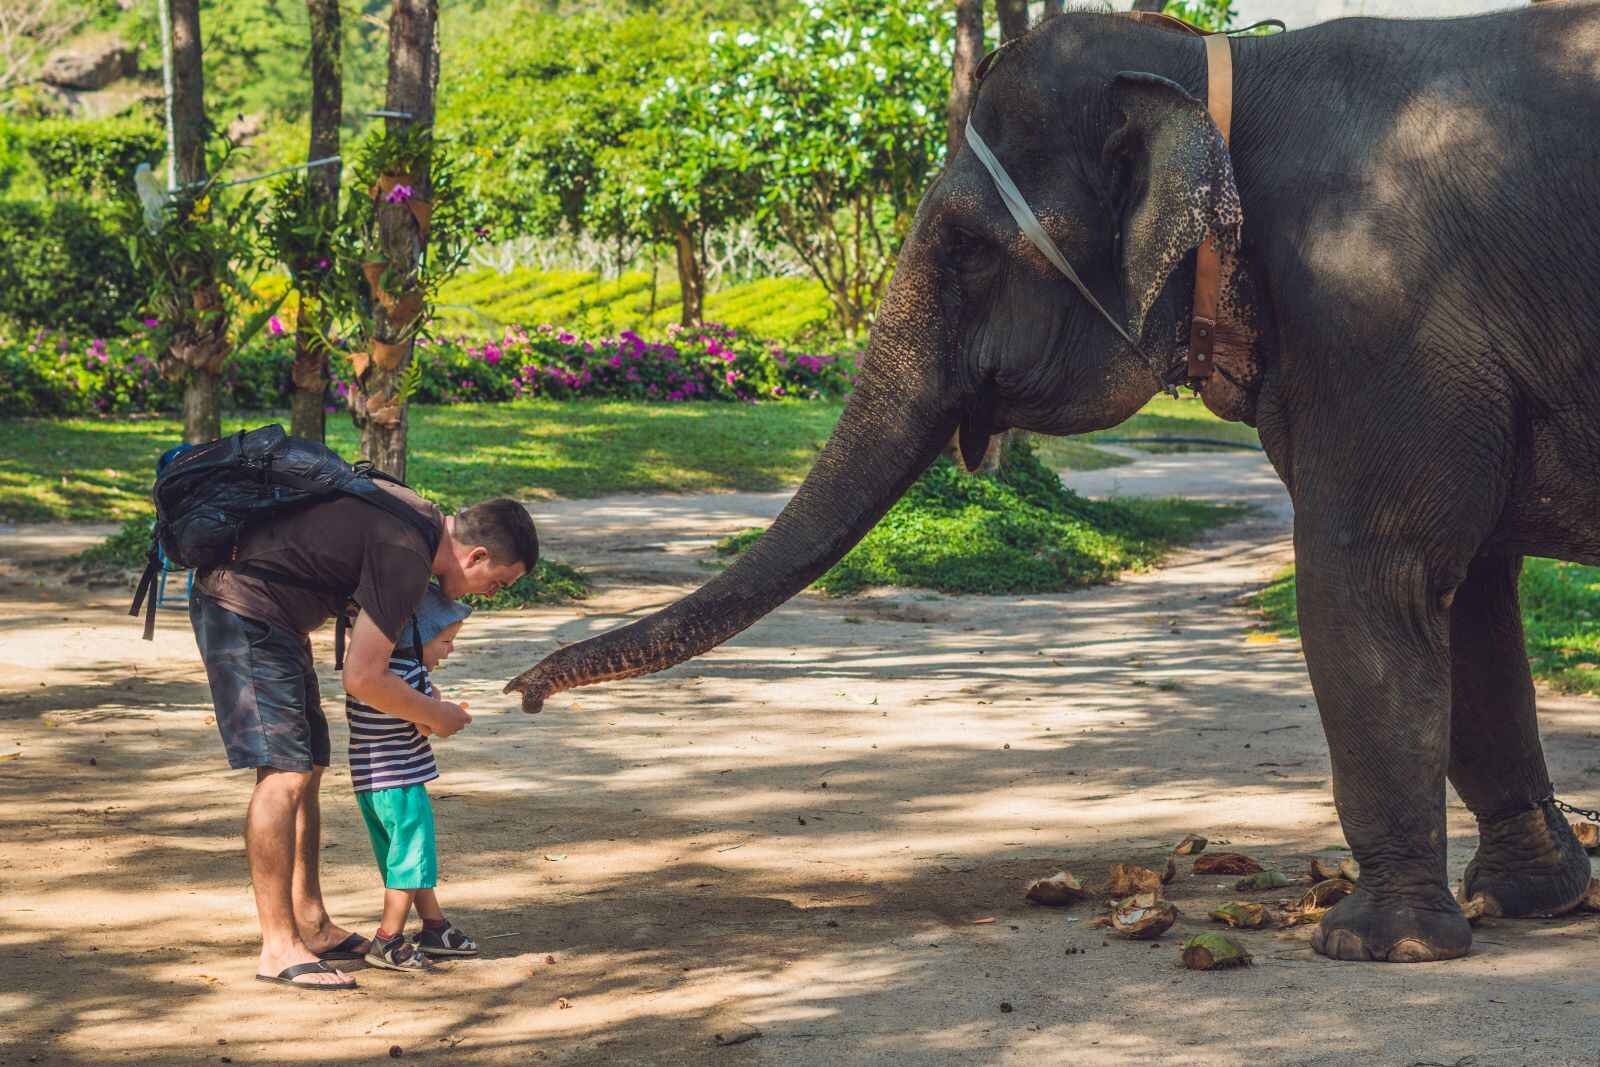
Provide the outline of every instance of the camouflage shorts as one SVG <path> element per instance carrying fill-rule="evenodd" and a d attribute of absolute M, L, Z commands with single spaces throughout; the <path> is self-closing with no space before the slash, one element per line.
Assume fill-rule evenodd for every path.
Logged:
<path fill-rule="evenodd" d="M 190 601 L 191 620 L 210 683 L 219 728 L 231 768 L 270 768 L 291 771 L 310 771 L 313 766 L 329 766 L 331 750 L 329 726 L 321 706 L 320 691 L 306 638 L 260 621 L 238 616 L 197 591 Z"/>

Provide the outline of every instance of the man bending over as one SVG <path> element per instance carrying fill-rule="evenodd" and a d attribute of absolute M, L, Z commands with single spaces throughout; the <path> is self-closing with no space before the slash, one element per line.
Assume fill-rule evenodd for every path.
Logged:
<path fill-rule="evenodd" d="M 461 706 L 419 693 L 388 670 L 391 651 L 412 642 L 406 626 L 433 577 L 448 598 L 494 593 L 528 572 L 538 560 L 537 532 L 527 510 L 509 498 L 486 501 L 448 517 L 405 487 L 379 480 L 380 489 L 399 498 L 440 534 L 435 552 L 420 529 L 380 508 L 345 495 L 248 529 L 233 562 L 249 566 L 250 575 L 225 566 L 198 575 L 189 613 L 211 687 L 218 725 L 231 768 L 256 770 L 256 780 L 246 816 L 245 841 L 262 938 L 257 978 L 307 990 L 353 989 L 355 982 L 323 961 L 363 959 L 367 941 L 334 924 L 324 908 L 319 880 L 320 829 L 319 788 L 332 749 L 307 635 L 345 608 L 345 594 L 360 607 L 344 665 L 345 689 L 357 701 L 426 725 L 435 735 L 450 736 L 471 720 Z M 282 582 L 256 576 L 264 571 L 285 576 Z"/>

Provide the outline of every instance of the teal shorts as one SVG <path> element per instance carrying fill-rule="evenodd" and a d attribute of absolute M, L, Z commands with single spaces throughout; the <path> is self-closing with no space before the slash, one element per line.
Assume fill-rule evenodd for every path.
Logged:
<path fill-rule="evenodd" d="M 426 788 L 421 783 L 407 786 L 356 793 L 356 796 L 386 888 L 402 890 L 431 889 L 436 886 L 438 869 L 433 812 Z"/>

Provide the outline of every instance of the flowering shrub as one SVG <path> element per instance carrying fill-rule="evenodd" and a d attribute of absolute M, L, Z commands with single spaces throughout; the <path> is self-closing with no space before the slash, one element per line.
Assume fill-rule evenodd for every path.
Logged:
<path fill-rule="evenodd" d="M 856 371 L 855 357 L 797 352 L 753 340 L 729 328 L 710 324 L 690 331 L 669 326 L 667 338 L 651 342 L 628 330 L 617 336 L 588 341 L 556 327 L 508 328 L 499 340 L 419 340 L 420 381 L 413 399 L 419 403 L 444 404 L 502 401 L 520 398 L 612 398 L 667 402 L 713 400 L 753 402 L 766 399 L 838 397 L 849 391 Z M 181 403 L 181 386 L 163 379 L 157 371 L 155 332 L 128 337 L 80 339 L 42 329 L 15 337 L 0 336 L 0 415 L 66 416 L 175 410 Z M 291 332 L 273 329 L 270 325 L 225 364 L 221 383 L 226 406 L 241 411 L 283 407 L 292 389 L 293 338 Z M 333 389 L 341 400 L 349 394 L 349 363 L 335 360 Z"/>

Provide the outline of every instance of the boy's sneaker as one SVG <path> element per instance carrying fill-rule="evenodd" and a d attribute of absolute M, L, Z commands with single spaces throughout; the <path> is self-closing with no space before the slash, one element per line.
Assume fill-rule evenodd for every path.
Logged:
<path fill-rule="evenodd" d="M 414 936 L 413 940 L 417 948 L 424 954 L 431 957 L 473 957 L 479 955 L 479 948 L 470 937 L 447 922 L 442 930 L 430 930 L 426 928 Z"/>
<path fill-rule="evenodd" d="M 411 944 L 407 942 L 403 934 L 396 934 L 393 938 L 383 939 L 375 934 L 371 940 L 369 949 L 364 960 L 373 967 L 401 971 L 424 971 L 428 969 L 423 955 Z"/>

